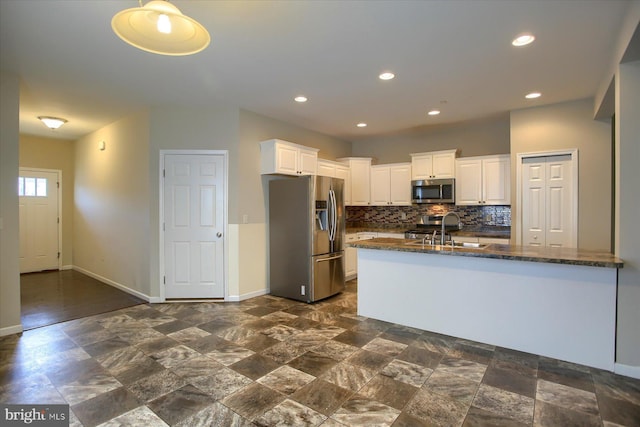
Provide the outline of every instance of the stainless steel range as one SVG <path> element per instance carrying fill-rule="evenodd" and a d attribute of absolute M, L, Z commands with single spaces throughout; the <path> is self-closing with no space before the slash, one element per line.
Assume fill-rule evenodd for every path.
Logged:
<path fill-rule="evenodd" d="M 436 243 L 437 241 L 444 242 L 451 240 L 451 231 L 462 229 L 462 225 L 457 214 L 453 213 L 453 215 L 447 215 L 446 220 L 444 215 L 428 215 L 422 216 L 420 222 L 415 225 L 415 228 L 405 231 L 405 238 L 408 239 L 422 240 L 427 241 L 430 243 Z M 442 238 L 443 220 L 445 221 L 444 228 L 444 239 Z"/>

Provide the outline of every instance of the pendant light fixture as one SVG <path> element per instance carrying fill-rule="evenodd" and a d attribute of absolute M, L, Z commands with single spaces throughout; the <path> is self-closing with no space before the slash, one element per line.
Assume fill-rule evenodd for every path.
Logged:
<path fill-rule="evenodd" d="M 165 0 L 151 0 L 143 6 L 142 0 L 139 0 L 140 7 L 132 8 L 123 10 L 114 15 L 111 23 L 113 31 L 124 41 L 129 44 L 145 51 L 162 55 L 179 56 L 194 54 L 206 48 L 210 42 L 210 36 L 207 30 L 199 23 L 193 19 L 181 13 L 179 9 Z"/>
<path fill-rule="evenodd" d="M 67 120 L 62 118 L 53 117 L 47 116 L 38 116 L 38 119 L 42 121 L 49 129 L 54 130 L 59 128 L 66 123 L 67 123 Z"/>

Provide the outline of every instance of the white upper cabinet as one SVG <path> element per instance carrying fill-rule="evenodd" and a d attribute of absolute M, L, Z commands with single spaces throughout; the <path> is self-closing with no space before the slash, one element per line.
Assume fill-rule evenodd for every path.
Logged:
<path fill-rule="evenodd" d="M 344 184 L 343 193 L 345 205 L 351 205 L 351 176 L 349 167 L 345 164 L 323 159 L 318 159 L 317 166 L 317 175 L 334 177 L 344 179 Z"/>
<path fill-rule="evenodd" d="M 455 178 L 456 169 L 455 162 L 457 149 L 432 152 L 418 153 L 411 153 L 411 166 L 412 173 L 411 180 L 442 178 Z"/>
<path fill-rule="evenodd" d="M 371 205 L 411 205 L 411 163 L 400 163 L 398 164 L 390 164 L 371 166 Z"/>
<path fill-rule="evenodd" d="M 361 206 L 370 204 L 370 182 L 371 158 L 364 158 L 349 157 L 347 158 L 337 159 L 349 167 L 350 175 L 350 196 L 348 192 L 348 188 L 345 192 L 345 204 Z"/>
<path fill-rule="evenodd" d="M 342 164 L 338 164 L 335 168 L 335 177 L 340 178 L 344 180 L 343 194 L 344 200 L 345 205 L 351 205 L 351 175 L 350 170 L 348 166 Z"/>
<path fill-rule="evenodd" d="M 505 155 L 464 158 L 456 160 L 456 205 L 510 205 L 510 155 Z"/>
<path fill-rule="evenodd" d="M 317 154 L 319 150 L 314 148 L 308 147 L 277 139 L 260 142 L 261 152 L 261 174 L 307 175 L 315 175 L 317 171 Z"/>
<path fill-rule="evenodd" d="M 317 159 L 317 175 L 322 176 L 336 177 L 336 169 L 335 162 L 323 159 Z"/>

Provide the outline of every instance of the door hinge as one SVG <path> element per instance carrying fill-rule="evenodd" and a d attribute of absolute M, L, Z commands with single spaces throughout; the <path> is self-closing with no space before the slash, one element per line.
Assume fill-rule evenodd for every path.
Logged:
<path fill-rule="evenodd" d="M 165 231 L 165 223 L 163 222 L 162 226 L 162 230 Z"/>
<path fill-rule="evenodd" d="M 55 183 L 57 184 L 57 188 L 60 188 L 60 182 Z"/>
<path fill-rule="evenodd" d="M 166 276 L 163 276 L 163 284 L 167 285 L 166 284 Z"/>
<path fill-rule="evenodd" d="M 57 258 L 59 259 L 61 254 L 59 251 L 57 254 Z"/>
<path fill-rule="evenodd" d="M 166 171 L 167 170 L 163 169 L 163 178 L 167 177 L 166 176 Z"/>

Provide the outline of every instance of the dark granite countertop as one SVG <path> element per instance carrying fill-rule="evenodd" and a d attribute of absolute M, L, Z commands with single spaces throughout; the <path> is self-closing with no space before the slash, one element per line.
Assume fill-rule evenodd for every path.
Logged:
<path fill-rule="evenodd" d="M 452 234 L 460 236 L 499 238 L 510 239 L 511 231 L 510 227 L 496 226 L 466 226 L 462 229 L 453 231 Z M 416 228 L 415 224 L 376 224 L 352 226 L 347 226 L 346 230 L 346 234 L 362 232 L 376 232 L 397 233 L 404 234 L 405 231 Z"/>
<path fill-rule="evenodd" d="M 433 246 L 417 244 L 415 240 L 387 238 L 375 238 L 377 239 L 364 240 L 348 243 L 347 246 L 358 248 L 445 255 L 474 257 L 535 262 L 613 268 L 623 268 L 623 261 L 612 254 L 606 252 L 588 251 L 566 248 L 555 248 L 491 244 L 482 249 L 476 248 L 453 248 L 449 246 L 442 247 L 438 245 Z"/>

